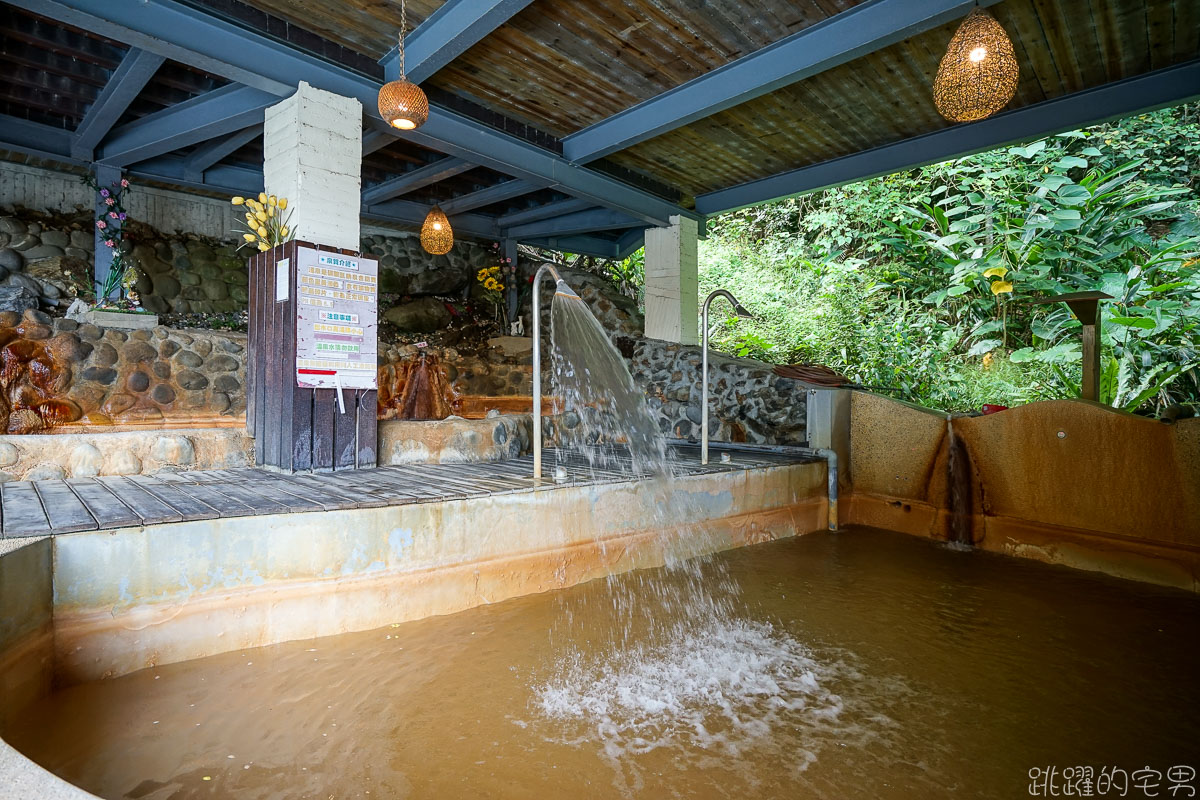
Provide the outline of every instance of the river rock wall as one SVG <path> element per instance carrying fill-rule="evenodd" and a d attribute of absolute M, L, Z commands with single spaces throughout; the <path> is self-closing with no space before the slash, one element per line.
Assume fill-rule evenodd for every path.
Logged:
<path fill-rule="evenodd" d="M 134 287 L 144 308 L 159 315 L 222 314 L 245 312 L 248 300 L 247 251 L 237 249 L 237 241 L 178 231 L 169 234 L 134 220 L 127 224 L 127 237 L 121 248 L 137 271 Z M 57 309 L 67 307 L 81 288 L 91 282 L 94 240 L 91 213 L 83 210 L 68 214 L 47 214 L 21 209 L 0 210 L 0 309 L 20 312 L 27 308 Z M 436 295 L 466 295 L 479 268 L 490 263 L 494 256 L 491 248 L 468 242 L 457 242 L 449 253 L 436 257 L 422 251 L 417 235 L 372 233 L 362 236 L 361 251 L 380 259 L 380 291 L 400 298 Z M 412 315 L 399 314 L 396 318 L 400 322 Z"/>
<path fill-rule="evenodd" d="M 620 294 L 614 284 L 592 273 L 562 269 L 563 277 L 587 304 L 628 363 L 635 382 L 644 390 L 650 411 L 664 435 L 684 439 L 698 439 L 701 435 L 701 348 L 644 337 L 644 323 L 634 301 Z M 710 436 L 713 440 L 767 444 L 800 445 L 806 443 L 807 393 L 802 383 L 775 375 L 767 363 L 710 353 Z M 542 324 L 549 328 L 548 314 Z"/>
<path fill-rule="evenodd" d="M 197 330 L 175 330 L 160 326 L 152 330 L 105 329 L 30 309 L 20 315 L 10 311 L 0 312 L 0 429 L 9 434 L 29 434 L 71 426 L 167 425 L 171 420 L 193 424 L 200 420 L 243 414 L 245 407 L 245 335 Z"/>

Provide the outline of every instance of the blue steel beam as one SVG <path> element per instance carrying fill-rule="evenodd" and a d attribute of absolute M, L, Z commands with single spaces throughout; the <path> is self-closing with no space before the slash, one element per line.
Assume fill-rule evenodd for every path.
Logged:
<path fill-rule="evenodd" d="M 177 186 L 233 194 L 251 195 L 263 191 L 263 177 L 260 170 L 234 165 L 217 165 L 205 171 L 202 182 L 186 179 L 186 160 L 179 156 L 167 155 L 142 162 L 125 171 L 130 176 Z M 71 135 L 69 131 L 0 114 L 0 147 L 77 166 L 88 166 L 87 162 L 70 157 Z M 551 237 L 527 242 L 548 249 L 558 249 L 606 258 L 624 258 L 641 246 L 642 229 L 628 231 L 618 242 L 586 236 Z M 363 219 L 419 227 L 429 209 L 423 205 L 401 200 L 395 200 L 373 207 L 363 208 Z M 493 240 L 501 236 L 495 217 L 460 213 L 449 216 L 456 233 L 466 237 Z"/>
<path fill-rule="evenodd" d="M 695 204 L 700 212 L 711 215 L 959 157 L 1176 104 L 1200 97 L 1200 59 L 1022 108 L 976 122 L 954 126 L 887 145 L 698 196 Z"/>
<path fill-rule="evenodd" d="M 124 166 L 161 155 L 183 147 L 224 135 L 263 122 L 265 108 L 279 101 L 278 96 L 246 86 L 230 85 L 192 98 L 114 130 L 101 146 L 97 160 L 102 163 Z"/>
<path fill-rule="evenodd" d="M 463 212 L 512 199 L 536 191 L 540 188 L 526 181 L 518 180 L 510 180 L 477 191 L 450 199 L 440 205 L 447 214 Z"/>
<path fill-rule="evenodd" d="M 185 179 L 186 161 L 180 156 L 162 156 L 139 164 L 124 171 L 127 175 L 186 188 L 194 188 L 239 194 L 256 193 L 262 190 L 263 179 L 261 170 L 225 165 L 218 165 L 206 171 L 203 182 Z M 0 115 L 0 148 L 7 149 L 52 160 L 65 165 L 92 168 L 90 162 L 71 156 L 72 135 L 69 131 L 5 115 Z"/>
<path fill-rule="evenodd" d="M 173 0 L 141 0 L 135 3 L 106 0 L 11 0 L 18 7 L 118 40 L 280 97 L 291 95 L 299 79 L 336 94 L 359 99 L 369 117 L 378 118 L 377 101 L 380 82 Z M 435 105 L 427 122 L 418 130 L 399 134 L 420 145 L 535 183 L 629 214 L 652 225 L 666 225 L 671 215 L 702 217 L 667 200 L 603 174 L 568 162 L 557 154 Z"/>
<path fill-rule="evenodd" d="M 71 156 L 71 147 L 74 137 L 70 131 L 7 115 L 0 115 L 0 143 L 6 148 L 34 156 L 56 158 L 68 158 L 74 163 L 84 163 L 82 159 L 76 159 Z"/>
<path fill-rule="evenodd" d="M 810 77 L 966 15 L 974 5 L 991 6 L 999 0 L 868 0 L 847 10 L 566 137 L 563 141 L 564 155 L 571 162 L 586 163 Z"/>
<path fill-rule="evenodd" d="M 429 212 L 429 206 L 419 203 L 397 199 L 374 205 L 363 205 L 362 210 L 363 217 L 399 222 L 419 228 Z M 495 217 L 471 214 L 459 214 L 449 217 L 450 225 L 456 235 L 463 235 L 475 238 L 495 239 L 499 237 L 499 230 L 495 223 Z"/>
<path fill-rule="evenodd" d="M 502 229 L 505 237 L 521 241 L 531 238 L 542 238 L 550 236 L 563 236 L 611 230 L 623 230 L 638 224 L 637 220 L 623 213 L 601 208 L 595 208 L 526 224 Z"/>
<path fill-rule="evenodd" d="M 545 204 L 531 208 L 513 212 L 499 217 L 498 224 L 503 228 L 509 228 L 592 208 L 596 205 L 586 200 L 576 199 L 568 199 Z"/>
<path fill-rule="evenodd" d="M 205 171 L 261 135 L 263 126 L 256 124 L 217 139 L 196 149 L 186 160 L 185 176 L 188 180 L 202 181 Z"/>
<path fill-rule="evenodd" d="M 573 236 L 554 237 L 526 240 L 523 244 L 549 250 L 587 255 L 607 259 L 620 259 L 618 242 L 616 241 L 583 235 L 571 235 Z"/>
<path fill-rule="evenodd" d="M 405 39 L 405 54 L 407 77 L 411 82 L 420 83 L 448 64 L 528 5 L 533 0 L 447 0 Z M 399 74 L 399 55 L 397 47 L 393 47 L 379 62 L 384 68 L 384 74 L 388 80 L 395 80 Z"/>
<path fill-rule="evenodd" d="M 450 157 L 441 159 L 364 189 L 362 193 L 362 203 L 367 206 L 373 206 L 404 194 L 441 181 L 475 168 L 476 165 L 457 158 Z"/>
<path fill-rule="evenodd" d="M 70 151 L 73 157 L 91 161 L 95 148 L 109 132 L 165 60 L 162 56 L 134 47 L 129 50 L 100 93 L 75 131 L 75 140 Z"/>
<path fill-rule="evenodd" d="M 644 246 L 645 230 L 641 228 L 636 228 L 628 231 L 619 238 L 618 243 L 618 253 L 617 258 L 621 260 L 627 258 Z"/>
<path fill-rule="evenodd" d="M 362 155 L 364 157 L 390 144 L 396 137 L 390 133 L 385 129 L 369 129 L 365 123 L 362 138 Z"/>

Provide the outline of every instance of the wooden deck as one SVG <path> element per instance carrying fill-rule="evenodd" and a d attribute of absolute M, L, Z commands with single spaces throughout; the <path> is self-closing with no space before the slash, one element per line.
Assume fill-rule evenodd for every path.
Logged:
<path fill-rule="evenodd" d="M 633 471 L 629 456 L 614 450 L 606 468 L 593 467 L 578 454 L 546 448 L 543 455 L 544 480 L 539 488 L 534 485 L 531 456 L 500 462 L 464 464 L 419 464 L 343 472 L 287 475 L 255 469 L 167 472 L 149 476 L 139 475 L 0 483 L 0 538 L 38 536 L 216 518 L 378 507 L 462 499 L 491 495 L 635 480 L 647 476 Z M 709 466 L 699 464 L 699 446 L 677 445 L 672 447 L 676 475 L 692 475 L 769 467 L 811 460 L 801 454 L 753 448 L 711 446 Z M 721 452 L 731 452 L 731 462 L 721 463 Z M 565 473 L 554 480 L 560 467 Z"/>

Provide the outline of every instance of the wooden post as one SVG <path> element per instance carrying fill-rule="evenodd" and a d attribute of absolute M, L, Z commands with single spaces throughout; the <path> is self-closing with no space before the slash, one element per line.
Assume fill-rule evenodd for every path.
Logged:
<path fill-rule="evenodd" d="M 248 342 L 250 347 L 247 374 L 247 431 L 255 438 L 255 465 L 273 467 L 285 472 L 342 470 L 377 466 L 377 390 L 344 388 L 343 392 L 344 413 L 339 406 L 336 389 L 302 387 L 297 382 L 297 306 L 301 292 L 297 253 L 300 247 L 360 259 L 358 252 L 293 241 L 250 258 L 251 299 Z M 375 346 L 369 349 L 371 370 L 375 370 Z"/>
<path fill-rule="evenodd" d="M 1100 359 L 1101 342 L 1100 337 L 1101 320 L 1098 311 L 1099 301 L 1113 298 L 1102 292 L 1093 291 L 1064 294 L 1031 301 L 1031 304 L 1046 304 L 1056 302 L 1065 302 L 1082 325 L 1082 366 L 1081 399 L 1099 401 Z"/>

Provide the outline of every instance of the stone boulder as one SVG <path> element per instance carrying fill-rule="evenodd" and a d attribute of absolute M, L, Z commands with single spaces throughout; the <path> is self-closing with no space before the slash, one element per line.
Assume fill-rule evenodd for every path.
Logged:
<path fill-rule="evenodd" d="M 428 333 L 447 327 L 452 318 L 444 303 L 434 298 L 422 298 L 392 307 L 383 314 L 384 319 L 403 331 Z"/>
<path fill-rule="evenodd" d="M 38 305 L 38 295 L 21 285 L 0 286 L 0 311 L 7 311 L 22 313 L 28 309 L 35 309 Z"/>

